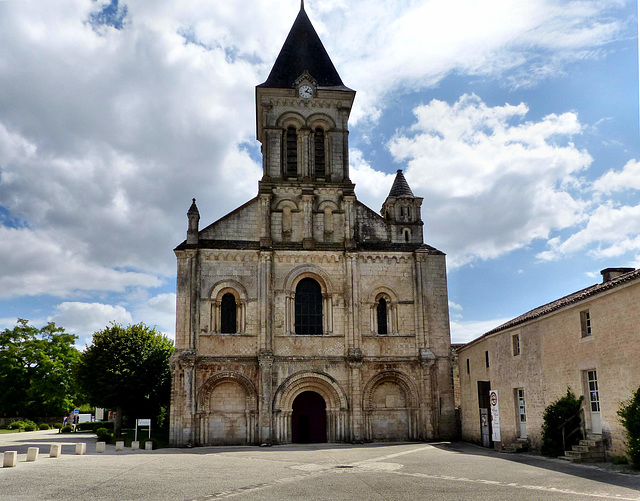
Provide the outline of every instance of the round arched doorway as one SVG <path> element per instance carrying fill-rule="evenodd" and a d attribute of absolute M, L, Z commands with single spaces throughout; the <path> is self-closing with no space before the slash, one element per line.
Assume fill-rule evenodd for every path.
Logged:
<path fill-rule="evenodd" d="M 292 435 L 292 442 L 297 443 L 322 443 L 327 442 L 326 423 L 326 404 L 322 396 L 315 392 L 311 391 L 306 391 L 299 394 L 293 402 L 292 407 L 291 427 Z"/>

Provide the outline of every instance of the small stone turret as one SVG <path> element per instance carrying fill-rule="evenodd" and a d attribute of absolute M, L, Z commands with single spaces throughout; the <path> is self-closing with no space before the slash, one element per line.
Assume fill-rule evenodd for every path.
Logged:
<path fill-rule="evenodd" d="M 196 199 L 192 198 L 192 203 L 187 213 L 188 221 L 187 244 L 198 244 L 199 222 L 200 216 L 199 211 L 196 204 Z"/>
<path fill-rule="evenodd" d="M 421 207 L 423 198 L 415 197 L 403 174 L 403 170 L 399 169 L 389 194 L 382 206 L 381 214 L 384 218 L 391 226 L 391 239 L 393 243 L 423 243 L 423 223 L 421 217 Z"/>

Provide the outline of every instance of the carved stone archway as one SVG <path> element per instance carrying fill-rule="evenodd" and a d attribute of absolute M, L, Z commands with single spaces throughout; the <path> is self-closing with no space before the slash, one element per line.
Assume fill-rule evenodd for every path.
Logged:
<path fill-rule="evenodd" d="M 345 393 L 339 384 L 330 376 L 320 372 L 304 371 L 292 375 L 283 382 L 276 391 L 273 402 L 274 424 L 274 433 L 275 441 L 279 443 L 291 443 L 292 439 L 291 418 L 293 410 L 293 403 L 297 396 L 304 392 L 310 391 L 319 394 L 326 403 L 326 428 L 327 442 L 342 442 L 347 441 L 349 436 L 348 427 L 348 401 Z"/>
<path fill-rule="evenodd" d="M 231 371 L 221 371 L 208 378 L 198 391 L 196 419 L 197 435 L 197 441 L 199 445 L 253 444 L 257 442 L 257 430 L 258 402 L 256 389 L 253 383 L 246 377 L 239 373 Z"/>
<path fill-rule="evenodd" d="M 408 376 L 398 371 L 383 371 L 370 379 L 366 385 L 363 394 L 363 409 L 365 417 L 365 440 L 370 441 L 377 441 L 417 440 L 419 436 L 418 430 L 419 424 L 419 404 L 418 393 L 415 386 Z"/>

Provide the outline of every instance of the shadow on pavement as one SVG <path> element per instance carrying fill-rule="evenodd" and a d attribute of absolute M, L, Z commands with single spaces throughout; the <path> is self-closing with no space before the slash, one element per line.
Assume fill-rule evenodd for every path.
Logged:
<path fill-rule="evenodd" d="M 526 465 L 608 484 L 631 489 L 640 490 L 640 473 L 627 474 L 609 470 L 605 467 L 610 463 L 577 464 L 553 458 L 549 458 L 526 453 L 505 453 L 463 442 L 454 442 L 450 443 L 433 443 L 432 446 L 448 451 L 466 455 L 490 457 L 497 459 Z"/>

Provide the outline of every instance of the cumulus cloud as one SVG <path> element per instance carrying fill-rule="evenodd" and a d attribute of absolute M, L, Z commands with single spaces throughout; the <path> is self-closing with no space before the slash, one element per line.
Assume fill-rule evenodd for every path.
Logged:
<path fill-rule="evenodd" d="M 632 252 L 640 253 L 640 206 L 615 206 L 611 201 L 599 206 L 591 213 L 585 226 L 581 229 L 563 240 L 557 237 L 549 241 L 549 249 L 538 254 L 538 258 L 542 260 L 553 260 L 588 248 L 591 255 L 598 258 L 618 258 Z"/>
<path fill-rule="evenodd" d="M 475 95 L 464 95 L 453 105 L 435 100 L 414 110 L 416 121 L 410 129 L 399 131 L 388 145 L 396 161 L 408 163 L 405 175 L 413 190 L 424 196 L 423 213 L 426 240 L 448 253 L 450 266 L 459 266 L 477 259 L 491 259 L 527 245 L 537 239 L 547 239 L 552 231 L 570 227 L 583 219 L 585 204 L 573 193 L 578 173 L 589 166 L 592 160 L 588 153 L 577 148 L 571 141 L 571 136 L 582 133 L 582 126 L 574 113 L 547 116 L 538 121 L 525 121 L 528 110 L 525 104 L 490 107 Z"/>
<path fill-rule="evenodd" d="M 640 164 L 637 160 L 633 159 L 626 164 L 621 171 L 610 171 L 605 174 L 594 182 L 593 187 L 593 191 L 608 194 L 615 192 L 630 190 L 640 190 Z"/>
<path fill-rule="evenodd" d="M 136 319 L 150 326 L 154 326 L 170 338 L 174 339 L 175 333 L 176 294 L 172 293 L 165 293 L 152 297 L 135 307 L 134 312 Z"/>
<path fill-rule="evenodd" d="M 123 306 L 98 303 L 70 302 L 64 302 L 56 306 L 54 314 L 48 318 L 48 321 L 54 322 L 58 325 L 64 327 L 66 331 L 75 334 L 79 336 L 78 346 L 82 348 L 87 344 L 90 344 L 93 333 L 102 330 L 112 322 L 125 325 L 132 323 L 132 316 Z"/>
<path fill-rule="evenodd" d="M 455 73 L 502 79 L 511 88 L 530 87 L 541 81 L 561 74 L 569 62 L 600 57 L 607 44 L 625 35 L 630 26 L 610 14 L 623 6 L 623 2 L 555 2 L 547 0 L 494 0 L 489 2 L 434 0 L 429 2 L 387 2 L 375 4 L 359 1 L 335 4 L 340 14 L 321 18 L 329 35 L 334 34 L 338 39 L 329 39 L 332 54 L 337 52 L 338 66 L 345 68 L 343 77 L 348 86 L 361 90 L 354 115 L 355 120 L 380 116 L 374 111 L 386 105 L 379 99 L 400 89 L 413 91 L 436 85 L 448 74 Z M 340 46 L 349 48 L 348 52 L 341 51 Z"/>
<path fill-rule="evenodd" d="M 452 320 L 450 324 L 451 336 L 451 343 L 468 343 L 492 329 L 510 320 L 510 318 L 500 318 L 498 319 L 483 321 L 460 321 Z"/>

